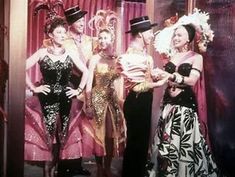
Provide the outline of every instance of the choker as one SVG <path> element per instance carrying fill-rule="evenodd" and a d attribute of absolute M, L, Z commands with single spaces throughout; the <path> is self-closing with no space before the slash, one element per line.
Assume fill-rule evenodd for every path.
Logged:
<path fill-rule="evenodd" d="M 65 48 L 61 48 L 61 50 L 57 51 L 53 50 L 52 48 L 48 48 L 48 51 L 49 53 L 57 56 L 62 55 L 65 53 Z"/>
<path fill-rule="evenodd" d="M 101 58 L 109 60 L 111 59 L 115 59 L 117 57 L 114 55 L 108 55 L 102 52 L 97 53 L 99 54 Z"/>

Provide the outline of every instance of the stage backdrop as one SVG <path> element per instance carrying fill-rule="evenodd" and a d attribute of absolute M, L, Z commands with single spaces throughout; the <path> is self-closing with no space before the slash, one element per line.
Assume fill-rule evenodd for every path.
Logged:
<path fill-rule="evenodd" d="M 234 131 L 235 127 L 235 61 L 234 57 L 235 55 L 235 9 L 235 2 L 226 0 L 209 0 L 211 1 L 198 0 L 196 6 L 210 13 L 211 20 L 210 18 L 211 27 L 215 33 L 214 41 L 210 45 L 207 52 L 204 56 L 204 67 L 206 82 L 208 117 L 209 129 L 211 144 L 213 152 L 216 158 L 217 163 L 227 177 L 235 177 L 235 135 Z"/>

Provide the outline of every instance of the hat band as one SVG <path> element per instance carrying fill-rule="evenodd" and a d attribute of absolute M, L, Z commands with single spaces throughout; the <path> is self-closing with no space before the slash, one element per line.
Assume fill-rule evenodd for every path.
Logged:
<path fill-rule="evenodd" d="M 66 9 L 65 12 L 70 11 L 72 9 L 80 9 L 78 5 L 77 6 L 71 7 Z"/>
<path fill-rule="evenodd" d="M 82 11 L 80 10 L 78 11 L 77 11 L 66 16 L 71 16 L 76 14 Z"/>
<path fill-rule="evenodd" d="M 131 24 L 131 26 L 133 26 L 144 23 L 149 22 L 151 21 L 149 20 L 145 20 L 143 21 L 142 21 Z"/>

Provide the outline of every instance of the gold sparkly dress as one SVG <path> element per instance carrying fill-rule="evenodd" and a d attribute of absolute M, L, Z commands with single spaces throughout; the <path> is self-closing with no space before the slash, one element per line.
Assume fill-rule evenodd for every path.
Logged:
<path fill-rule="evenodd" d="M 114 150 L 113 155 L 120 155 L 124 148 L 125 137 L 124 120 L 123 113 L 119 104 L 119 100 L 116 92 L 114 88 L 114 82 L 120 75 L 113 69 L 115 68 L 110 67 L 106 64 L 98 64 L 95 69 L 94 76 L 94 81 L 92 91 L 92 95 L 91 99 L 94 112 L 94 119 L 92 120 L 95 133 L 94 137 L 95 141 L 95 155 L 99 156 L 103 156 L 106 154 L 105 145 L 105 137 L 114 138 Z"/>

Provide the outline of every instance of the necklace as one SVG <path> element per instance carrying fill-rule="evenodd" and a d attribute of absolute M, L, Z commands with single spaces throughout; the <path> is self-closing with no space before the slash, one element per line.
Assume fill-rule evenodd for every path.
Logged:
<path fill-rule="evenodd" d="M 58 50 L 56 50 L 52 48 L 48 48 L 48 52 L 51 54 L 58 56 L 59 56 L 65 53 L 65 48 L 60 48 L 60 50 L 56 49 Z"/>
<path fill-rule="evenodd" d="M 100 57 L 107 60 L 114 59 L 117 57 L 114 55 L 108 55 L 103 52 L 99 52 Z"/>

